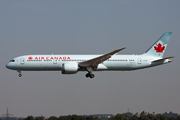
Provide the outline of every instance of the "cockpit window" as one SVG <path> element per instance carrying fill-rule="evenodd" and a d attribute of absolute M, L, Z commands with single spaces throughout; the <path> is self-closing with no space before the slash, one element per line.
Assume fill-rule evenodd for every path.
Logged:
<path fill-rule="evenodd" d="M 15 62 L 15 60 L 10 60 L 10 62 Z"/>

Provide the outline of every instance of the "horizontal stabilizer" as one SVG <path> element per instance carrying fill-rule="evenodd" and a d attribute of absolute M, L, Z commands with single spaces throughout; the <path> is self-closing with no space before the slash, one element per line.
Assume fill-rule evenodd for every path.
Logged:
<path fill-rule="evenodd" d="M 165 58 L 164 58 L 152 61 L 150 62 L 157 62 L 162 61 L 168 59 L 173 58 L 175 57 L 167 57 Z M 172 60 L 169 60 L 169 62 L 172 62 Z"/>

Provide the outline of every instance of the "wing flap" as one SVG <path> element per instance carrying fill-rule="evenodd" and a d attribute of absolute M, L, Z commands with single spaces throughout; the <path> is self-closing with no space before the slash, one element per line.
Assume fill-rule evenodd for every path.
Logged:
<path fill-rule="evenodd" d="M 97 67 L 98 65 L 99 64 L 108 59 L 112 57 L 111 56 L 115 54 L 124 49 L 125 49 L 125 47 L 117 50 L 115 50 L 107 54 L 100 56 L 96 58 L 95 58 L 82 62 L 79 63 L 79 66 L 84 67 Z"/>

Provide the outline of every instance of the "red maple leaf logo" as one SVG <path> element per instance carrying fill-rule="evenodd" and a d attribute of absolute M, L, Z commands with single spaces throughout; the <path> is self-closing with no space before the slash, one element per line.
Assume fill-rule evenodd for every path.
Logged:
<path fill-rule="evenodd" d="M 34 58 L 32 57 L 28 57 L 29 60 L 32 60 Z"/>
<path fill-rule="evenodd" d="M 154 48 L 156 51 L 156 53 L 163 53 L 163 52 L 165 48 L 165 46 L 163 46 L 159 43 L 156 47 L 155 45 Z"/>

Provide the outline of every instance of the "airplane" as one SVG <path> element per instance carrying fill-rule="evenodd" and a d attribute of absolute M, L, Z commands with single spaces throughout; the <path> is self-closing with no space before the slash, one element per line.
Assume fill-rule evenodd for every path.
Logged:
<path fill-rule="evenodd" d="M 115 50 L 109 53 L 101 55 L 52 55 L 26 55 L 17 57 L 11 60 L 6 64 L 6 68 L 13 70 L 18 70 L 16 71 L 20 74 L 17 76 L 21 77 L 22 76 L 21 71 L 61 71 L 63 75 L 64 74 L 75 74 L 79 71 L 85 71 L 89 72 L 84 76 L 91 78 L 93 78 L 96 76 L 91 72 L 96 71 L 128 71 L 135 70 L 152 67 L 164 64 L 171 62 L 173 61 L 169 59 L 174 57 L 169 57 L 163 58 L 164 53 L 167 47 L 168 42 L 172 33 L 173 32 L 165 32 L 144 54 L 138 55 L 117 55 L 117 53 L 125 49 L 125 47 L 120 49 Z"/>

